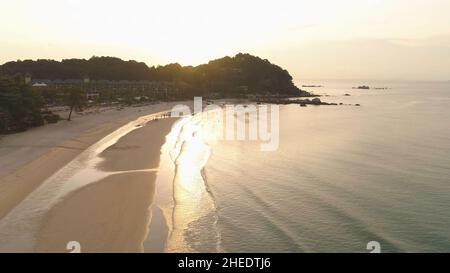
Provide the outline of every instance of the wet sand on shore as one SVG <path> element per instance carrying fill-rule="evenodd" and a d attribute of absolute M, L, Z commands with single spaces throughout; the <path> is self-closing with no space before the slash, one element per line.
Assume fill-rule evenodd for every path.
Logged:
<path fill-rule="evenodd" d="M 59 203 L 50 210 L 39 232 L 36 248 L 36 252 L 68 252 L 65 247 L 69 241 L 76 241 L 80 243 L 82 252 L 144 252 L 143 243 L 148 236 L 149 226 L 165 227 L 162 223 L 150 225 L 152 206 L 155 190 L 155 183 L 160 156 L 160 150 L 165 141 L 165 137 L 169 132 L 176 119 L 167 118 L 156 121 L 152 121 L 122 137 L 118 142 L 105 150 L 99 155 L 105 160 L 98 165 L 101 170 L 115 173 L 99 181 L 89 185 L 69 194 Z M 153 238 L 151 245 L 147 246 L 154 252 L 162 252 L 166 238 Z M 158 229 L 157 233 L 163 236 L 168 232 Z M 162 221 L 161 217 L 157 217 L 157 221 Z"/>

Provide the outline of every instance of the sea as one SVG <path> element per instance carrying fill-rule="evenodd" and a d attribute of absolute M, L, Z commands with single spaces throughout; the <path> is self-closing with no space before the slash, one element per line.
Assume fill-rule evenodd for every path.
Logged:
<path fill-rule="evenodd" d="M 450 82 L 341 82 L 320 82 L 324 86 L 305 89 L 320 95 L 322 101 L 339 104 L 301 107 L 297 104 L 279 105 L 279 146 L 272 151 L 261 151 L 261 140 L 241 140 L 219 138 L 217 133 L 223 127 L 217 119 L 198 115 L 183 118 L 175 124 L 167 139 L 164 149 L 173 173 L 170 179 L 158 179 L 158 183 L 167 183 L 172 186 L 173 204 L 167 201 L 163 207 L 170 230 L 166 246 L 167 252 L 372 252 L 374 243 L 378 252 L 450 252 Z M 351 88 L 363 84 L 371 86 L 369 90 Z M 249 121 L 250 115 L 243 118 Z"/>

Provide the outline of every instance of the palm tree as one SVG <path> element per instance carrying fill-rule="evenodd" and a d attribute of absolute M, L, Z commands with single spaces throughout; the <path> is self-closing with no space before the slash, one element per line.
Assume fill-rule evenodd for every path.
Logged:
<path fill-rule="evenodd" d="M 74 88 L 67 91 L 65 95 L 65 100 L 66 104 L 70 107 L 70 111 L 68 119 L 68 121 L 71 121 L 71 116 L 74 109 L 78 110 L 82 110 L 83 108 L 86 104 L 86 96 L 84 91 L 80 88 Z"/>

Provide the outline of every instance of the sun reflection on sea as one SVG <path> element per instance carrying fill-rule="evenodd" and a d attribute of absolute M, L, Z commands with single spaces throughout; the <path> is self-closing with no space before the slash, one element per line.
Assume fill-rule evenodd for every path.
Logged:
<path fill-rule="evenodd" d="M 174 207 L 172 214 L 172 228 L 166 248 L 167 252 L 187 252 L 196 251 L 186 239 L 186 233 L 191 225 L 207 217 L 215 218 L 215 205 L 202 172 L 211 154 L 211 147 L 217 140 L 217 128 L 212 121 L 208 119 L 207 114 L 204 113 L 185 118 L 179 132 L 177 141 L 171 153 L 172 159 L 175 165 L 175 174 L 173 184 Z M 213 219 L 207 222 L 214 225 L 217 219 Z M 210 226 L 209 229 L 215 229 Z"/>

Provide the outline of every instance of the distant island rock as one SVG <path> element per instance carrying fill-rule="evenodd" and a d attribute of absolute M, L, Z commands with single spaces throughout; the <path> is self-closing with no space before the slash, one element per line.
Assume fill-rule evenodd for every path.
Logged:
<path fill-rule="evenodd" d="M 303 88 L 321 88 L 325 86 L 322 85 L 302 85 Z"/>
<path fill-rule="evenodd" d="M 363 86 L 353 87 L 352 88 L 352 89 L 356 89 L 367 90 L 371 89 L 371 87 L 366 85 L 361 85 Z M 376 90 L 387 90 L 390 88 L 386 87 L 376 87 L 372 89 Z"/>
<path fill-rule="evenodd" d="M 356 89 L 369 90 L 370 88 L 370 87 L 366 85 L 361 85 L 363 86 L 353 87 L 352 88 L 352 89 Z"/>
<path fill-rule="evenodd" d="M 317 105 L 315 106 L 322 105 L 331 105 L 335 106 L 339 104 L 335 103 L 329 103 L 321 101 L 321 99 L 317 97 L 316 97 L 312 99 L 290 99 L 270 98 L 265 98 L 257 100 L 257 103 L 260 104 L 264 103 L 269 104 L 277 104 L 284 105 L 293 104 L 297 104 L 302 107 L 306 107 L 308 105 Z"/>

